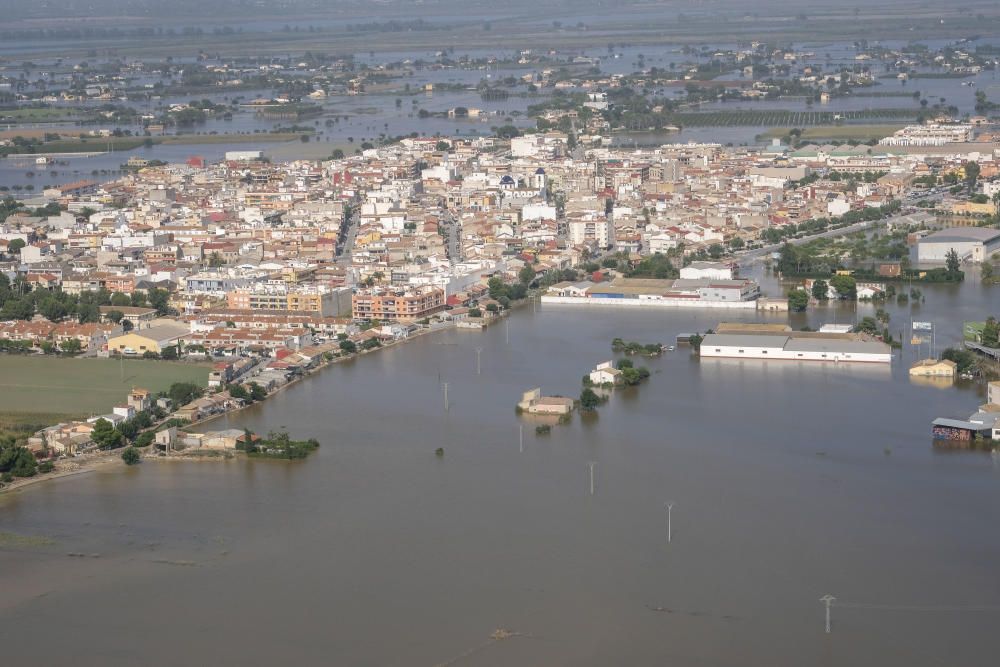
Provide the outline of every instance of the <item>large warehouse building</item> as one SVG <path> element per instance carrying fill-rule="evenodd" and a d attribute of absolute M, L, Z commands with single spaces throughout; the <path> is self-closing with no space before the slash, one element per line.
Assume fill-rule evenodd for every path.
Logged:
<path fill-rule="evenodd" d="M 541 299 L 543 303 L 607 306 L 678 307 L 720 307 L 754 309 L 761 290 L 755 281 L 747 279 L 712 279 L 708 278 L 684 279 L 617 278 L 611 282 L 594 283 L 590 281 L 559 283 L 551 287 Z"/>
<path fill-rule="evenodd" d="M 846 333 L 796 332 L 771 325 L 761 325 L 721 323 L 718 330 L 722 332 L 704 336 L 700 346 L 700 357 L 705 358 L 717 357 L 726 358 L 784 360 L 791 361 L 815 361 L 841 363 L 891 363 L 892 355 L 891 348 L 886 343 L 858 334 Z"/>
<path fill-rule="evenodd" d="M 995 252 L 1000 252 L 1000 230 L 989 228 L 967 227 L 959 227 L 942 230 L 929 235 L 919 240 L 918 245 L 918 262 L 944 262 L 949 251 L 954 249 L 962 261 L 980 262 L 989 257 Z"/>

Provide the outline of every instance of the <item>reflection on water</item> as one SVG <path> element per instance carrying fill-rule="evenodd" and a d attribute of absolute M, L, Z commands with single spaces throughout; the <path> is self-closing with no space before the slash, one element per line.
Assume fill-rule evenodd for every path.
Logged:
<path fill-rule="evenodd" d="M 909 375 L 910 383 L 916 386 L 926 387 L 947 390 L 952 389 L 955 383 L 953 378 L 947 377 L 919 376 Z"/>
<path fill-rule="evenodd" d="M 798 382 L 809 376 L 816 377 L 834 376 L 868 380 L 879 379 L 890 379 L 892 375 L 891 365 L 878 363 L 856 363 L 812 362 L 802 363 L 790 360 L 708 358 L 700 361 L 701 372 L 703 376 L 731 376 L 736 373 L 751 380 L 755 379 L 782 382 Z"/>

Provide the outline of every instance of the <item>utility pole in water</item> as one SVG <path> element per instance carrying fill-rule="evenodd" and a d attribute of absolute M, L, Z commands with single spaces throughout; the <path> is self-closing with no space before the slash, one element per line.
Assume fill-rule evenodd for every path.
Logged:
<path fill-rule="evenodd" d="M 481 362 L 480 364 L 481 357 L 482 347 L 478 347 L 475 349 L 477 358 L 476 367 L 477 375 L 481 375 Z"/>
<path fill-rule="evenodd" d="M 837 599 L 833 596 L 828 594 L 819 599 L 825 604 L 825 634 L 831 634 L 831 609 L 832 603 Z"/>
<path fill-rule="evenodd" d="M 675 504 L 671 501 L 665 504 L 668 514 L 668 520 L 667 533 L 668 543 L 671 543 L 672 539 L 672 509 Z"/>
<path fill-rule="evenodd" d="M 447 382 L 442 383 L 444 395 L 444 400 L 445 412 L 449 411 L 448 390 L 449 383 Z"/>
<path fill-rule="evenodd" d="M 590 475 L 590 495 L 594 495 L 594 470 L 597 463 L 592 461 L 588 463 Z"/>

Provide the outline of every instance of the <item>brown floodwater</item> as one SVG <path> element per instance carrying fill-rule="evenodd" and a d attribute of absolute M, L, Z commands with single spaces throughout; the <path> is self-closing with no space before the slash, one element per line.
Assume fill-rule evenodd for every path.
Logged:
<path fill-rule="evenodd" d="M 611 338 L 671 342 L 674 335 L 756 315 L 681 311 L 601 311 L 549 306 L 521 309 L 510 318 L 509 345 L 503 324 L 482 333 L 445 331 L 326 370 L 254 408 L 211 425 L 288 430 L 295 436 L 319 438 L 323 447 L 306 462 L 146 462 L 134 468 L 71 477 L 0 497 L 0 532 L 48 538 L 52 543 L 0 544 L 0 638 L 5 664 L 81 665 L 298 664 L 365 665 L 889 665 L 991 665 L 1000 646 L 995 629 L 1000 619 L 1000 464 L 987 453 L 941 453 L 930 446 L 930 421 L 937 416 L 966 417 L 984 398 L 976 385 L 941 388 L 910 383 L 905 372 L 916 352 L 907 348 L 891 368 L 693 359 L 686 348 L 646 361 L 652 377 L 639 389 L 617 390 L 594 418 L 575 417 L 542 437 L 513 411 L 521 392 L 537 385 L 550 394 L 578 395 L 583 374 L 611 356 Z M 976 281 L 959 288 L 926 288 L 924 306 L 890 306 L 894 331 L 914 317 L 940 322 L 939 345 L 958 334 L 961 323 L 997 303 Z M 795 326 L 854 318 L 854 308 L 828 308 L 792 317 Z M 825 634 L 821 595 L 835 595 L 832 634 Z M 667 543 L 667 501 L 673 502 L 671 543 Z M 521 634 L 491 642 L 498 627 Z M 482 374 L 476 375 L 476 346 L 482 346 Z M 590 495 L 589 462 L 595 462 L 594 494 Z M 450 384 L 446 413 L 441 381 Z"/>

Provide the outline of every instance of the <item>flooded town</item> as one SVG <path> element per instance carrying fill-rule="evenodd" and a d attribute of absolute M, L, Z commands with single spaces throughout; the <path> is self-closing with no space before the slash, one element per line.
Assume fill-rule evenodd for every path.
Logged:
<path fill-rule="evenodd" d="M 199 23 L 139 16 L 109 28 L 20 8 L 0 23 L 0 628 L 11 664 L 262 664 L 495 665 L 520 664 L 991 665 L 997 653 L 1000 447 L 1000 12 L 987 2 L 966 12 L 889 2 L 875 9 L 805 7 L 798 18 L 763 2 L 754 15 L 728 5 L 631 6 L 604 24 L 601 6 L 473 10 L 462 20 L 435 6 L 310 8 L 294 0 L 284 21 L 254 7 L 236 19 L 224 0 Z M 868 11 L 868 29 L 849 36 Z"/>

